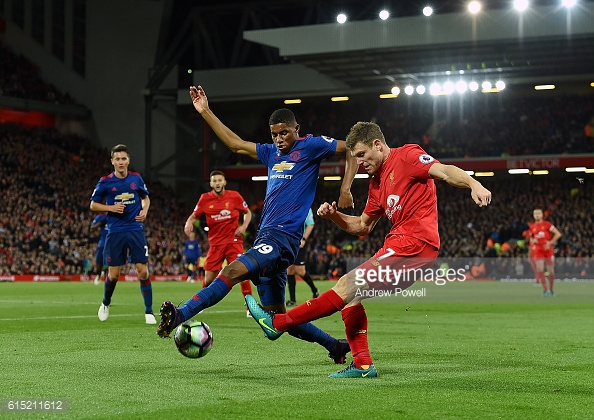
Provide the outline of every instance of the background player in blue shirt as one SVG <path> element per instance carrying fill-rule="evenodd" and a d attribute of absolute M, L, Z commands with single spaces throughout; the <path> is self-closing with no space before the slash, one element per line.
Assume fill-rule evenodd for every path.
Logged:
<path fill-rule="evenodd" d="M 104 288 L 104 297 L 98 312 L 98 316 L 101 321 L 107 320 L 112 296 L 120 274 L 121 267 L 125 265 L 127 260 L 135 265 L 140 282 L 140 287 L 145 305 L 145 320 L 147 324 L 157 324 L 152 309 L 152 288 L 148 271 L 148 249 L 143 224 L 146 218 L 150 205 L 149 193 L 140 174 L 136 172 L 128 171 L 130 161 L 128 149 L 124 144 L 118 144 L 111 149 L 111 162 L 115 170 L 109 175 L 102 177 L 97 184 L 92 194 L 90 207 L 91 211 L 108 212 L 107 221 L 109 228 L 104 251 L 104 261 L 109 265 L 108 276 Z"/>
<path fill-rule="evenodd" d="M 199 242 L 195 238 L 195 232 L 191 232 L 189 235 L 189 239 L 185 241 L 184 247 L 183 256 L 183 261 L 187 271 L 187 282 L 195 282 L 196 272 L 199 267 L 199 259 L 201 255 L 201 250 Z"/>
<path fill-rule="evenodd" d="M 304 222 L 314 200 L 320 165 L 323 159 L 332 157 L 336 154 L 347 155 L 347 162 L 339 202 L 340 207 L 353 207 L 350 185 L 358 168 L 350 154 L 346 154 L 345 142 L 326 137 L 309 136 L 299 137 L 299 127 L 292 112 L 287 109 L 279 109 L 271 115 L 269 122 L 273 144 L 257 144 L 243 140 L 222 123 L 209 109 L 206 95 L 202 88 L 191 86 L 190 93 L 195 108 L 220 139 L 232 152 L 249 156 L 265 164 L 268 168 L 268 183 L 258 232 L 253 247 L 223 269 L 209 287 L 202 289 L 178 309 L 168 300 L 161 307 L 161 321 L 157 330 L 158 336 L 167 337 L 176 326 L 223 299 L 234 285 L 249 278 L 256 286 L 263 306 L 275 312 L 286 312 L 285 299 L 286 269 L 293 263 L 298 252 L 304 228 Z M 289 333 L 295 337 L 322 345 L 329 350 L 329 356 L 337 363 L 345 363 L 345 354 L 350 351 L 346 340 L 336 340 L 312 324 L 301 324 Z"/>
<path fill-rule="evenodd" d="M 105 241 L 108 233 L 107 216 L 107 212 L 102 212 L 97 215 L 94 219 L 91 225 L 91 230 L 99 229 L 100 235 L 95 254 L 94 271 L 96 275 L 94 279 L 94 284 L 98 285 L 101 279 L 104 277 L 106 264 L 104 264 L 104 259 L 103 257 Z"/>

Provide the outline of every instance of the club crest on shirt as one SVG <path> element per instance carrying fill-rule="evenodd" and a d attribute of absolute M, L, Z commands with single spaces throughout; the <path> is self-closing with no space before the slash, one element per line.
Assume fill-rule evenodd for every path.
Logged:
<path fill-rule="evenodd" d="M 427 154 L 423 154 L 419 156 L 419 161 L 423 164 L 428 164 L 434 161 L 434 158 L 431 156 Z"/>

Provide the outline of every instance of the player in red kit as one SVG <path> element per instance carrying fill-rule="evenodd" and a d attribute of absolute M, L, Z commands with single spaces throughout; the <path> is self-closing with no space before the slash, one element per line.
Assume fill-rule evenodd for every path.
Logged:
<path fill-rule="evenodd" d="M 558 229 L 551 223 L 543 219 L 544 214 L 542 209 L 536 208 L 533 212 L 534 223 L 529 227 L 530 243 L 530 249 L 532 264 L 535 274 L 536 280 L 542 284 L 543 288 L 543 296 L 554 296 L 553 288 L 554 280 L 554 245 L 562 235 Z M 547 284 L 545 274 L 545 265 L 548 272 L 548 287 Z"/>
<path fill-rule="evenodd" d="M 244 253 L 243 236 L 251 220 L 251 213 L 243 197 L 236 191 L 226 189 L 226 179 L 224 173 L 220 171 L 212 171 L 210 175 L 210 184 L 212 191 L 201 195 L 192 213 L 188 218 L 184 227 L 184 231 L 189 237 L 194 228 L 194 222 L 204 213 L 208 229 L 208 239 L 210 247 L 206 257 L 204 266 L 205 274 L 204 287 L 210 285 L 222 267 L 224 260 L 229 264 L 240 255 Z M 247 280 L 240 283 L 241 291 L 244 297 L 252 292 L 251 282 Z M 243 213 L 243 223 L 239 225 L 239 215 Z"/>
<path fill-rule="evenodd" d="M 378 376 L 369 352 L 367 337 L 368 323 L 365 311 L 361 303 L 364 298 L 373 296 L 373 290 L 397 287 L 403 289 L 414 283 L 414 276 L 407 276 L 405 280 L 394 283 L 394 278 L 377 281 L 382 265 L 385 273 L 388 269 L 402 272 L 432 265 L 438 255 L 439 247 L 437 201 L 434 179 L 443 180 L 454 186 L 471 189 L 472 200 L 479 206 L 487 206 L 491 200 L 491 193 L 478 182 L 456 166 L 441 164 L 417 145 L 411 144 L 392 149 L 388 147 L 379 126 L 370 122 L 359 122 L 352 127 L 346 141 L 346 146 L 359 165 L 371 176 L 367 204 L 361 216 L 350 216 L 337 211 L 336 203 L 323 203 L 317 212 L 320 217 L 331 220 L 348 233 L 360 236 L 367 236 L 384 214 L 392 222 L 392 227 L 386 236 L 383 246 L 368 260 L 339 279 L 335 286 L 315 299 L 310 300 L 283 314 L 274 314 L 259 306 L 249 295 L 246 299 L 250 311 L 269 339 L 275 340 L 285 331 L 294 326 L 341 311 L 347 338 L 354 360 L 345 370 L 329 375 L 333 378 L 370 378 Z"/>

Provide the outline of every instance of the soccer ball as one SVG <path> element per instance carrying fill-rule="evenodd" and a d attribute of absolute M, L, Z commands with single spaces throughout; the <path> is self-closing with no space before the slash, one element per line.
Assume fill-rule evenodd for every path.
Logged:
<path fill-rule="evenodd" d="M 181 354 L 189 358 L 199 358 L 204 356 L 211 350 L 213 343 L 213 335 L 208 325 L 202 321 L 191 320 L 182 323 L 177 329 L 174 336 L 174 340 L 177 348 Z"/>

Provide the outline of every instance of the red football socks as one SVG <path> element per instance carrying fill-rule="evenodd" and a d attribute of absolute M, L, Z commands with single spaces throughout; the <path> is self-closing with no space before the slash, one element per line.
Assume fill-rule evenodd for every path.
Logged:
<path fill-rule="evenodd" d="M 547 286 L 545 275 L 545 273 L 543 272 L 537 272 L 536 271 L 535 276 L 538 281 L 542 286 L 544 290 L 544 291 L 548 291 Z"/>
<path fill-rule="evenodd" d="M 250 296 L 252 293 L 252 288 L 250 280 L 245 280 L 240 283 L 240 286 L 241 292 L 244 297 L 249 294 Z"/>
<path fill-rule="evenodd" d="M 297 306 L 284 314 L 275 314 L 273 321 L 273 327 L 279 331 L 287 331 L 293 327 L 299 325 L 330 315 L 341 310 L 345 305 L 343 299 L 332 289 L 323 293 L 317 298 L 309 300 Z"/>
<path fill-rule="evenodd" d="M 342 310 L 342 316 L 345 326 L 346 335 L 353 357 L 353 361 L 356 367 L 367 366 L 372 364 L 372 361 L 369 350 L 367 336 L 368 322 L 365 310 L 363 305 L 359 304 L 354 306 L 349 307 Z"/>

